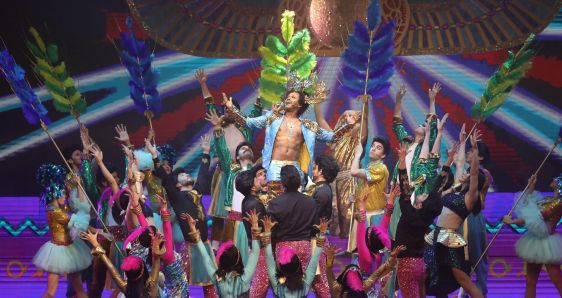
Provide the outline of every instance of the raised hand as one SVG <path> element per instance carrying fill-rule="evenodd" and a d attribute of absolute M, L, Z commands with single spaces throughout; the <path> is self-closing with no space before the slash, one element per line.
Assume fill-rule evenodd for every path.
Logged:
<path fill-rule="evenodd" d="M 405 158 L 407 154 L 408 145 L 405 143 L 400 143 L 399 147 L 395 149 L 397 155 L 400 161 L 401 160 L 405 160 Z"/>
<path fill-rule="evenodd" d="M 320 224 L 319 225 L 315 225 L 313 226 L 319 230 L 321 234 L 325 234 L 328 228 L 328 226 L 329 222 L 331 221 L 325 218 L 321 218 L 320 220 Z"/>
<path fill-rule="evenodd" d="M 449 115 L 447 112 L 440 121 L 438 118 L 437 123 L 437 131 L 441 133 L 447 120 Z"/>
<path fill-rule="evenodd" d="M 392 258 L 396 258 L 400 252 L 404 251 L 406 250 L 406 246 L 402 245 L 399 246 L 392 250 L 390 257 Z"/>
<path fill-rule="evenodd" d="M 130 144 L 130 139 L 127 130 L 126 126 L 125 126 L 122 124 L 118 124 L 115 128 L 117 135 L 115 138 L 116 139 L 123 143 Z"/>
<path fill-rule="evenodd" d="M 222 124 L 223 120 L 225 116 L 224 115 L 219 117 L 216 111 L 214 110 L 209 110 L 211 111 L 207 113 L 205 119 L 211 123 L 214 127 L 220 127 Z"/>
<path fill-rule="evenodd" d="M 88 229 L 87 231 L 83 232 L 80 233 L 80 238 L 87 241 L 92 244 L 92 246 L 96 247 L 100 245 L 99 244 L 97 240 L 98 236 L 98 232 L 96 231 L 95 233 Z"/>
<path fill-rule="evenodd" d="M 131 149 L 125 145 L 123 143 L 122 145 L 122 149 L 124 153 L 127 157 L 129 160 L 129 162 L 132 162 L 134 159 L 134 155 Z"/>
<path fill-rule="evenodd" d="M 441 88 L 442 88 L 440 83 L 438 82 L 436 82 L 431 89 L 428 90 L 428 93 L 430 100 L 435 101 L 436 97 L 436 95 L 440 92 Z"/>
<path fill-rule="evenodd" d="M 245 220 L 250 223 L 252 227 L 256 228 L 258 227 L 259 217 L 260 213 L 253 209 L 246 214 L 247 216 L 243 218 Z"/>
<path fill-rule="evenodd" d="M 180 218 L 188 223 L 191 232 L 195 232 L 197 230 L 196 226 L 197 220 L 193 219 L 187 212 L 180 214 Z"/>
<path fill-rule="evenodd" d="M 195 79 L 200 83 L 198 84 L 202 84 L 206 83 L 208 77 L 207 76 L 205 73 L 203 68 L 196 70 L 194 77 L 195 75 Z"/>
<path fill-rule="evenodd" d="M 168 209 L 168 204 L 167 200 L 163 197 L 157 194 L 155 195 L 158 200 L 160 204 L 161 210 L 163 211 L 167 211 Z"/>
<path fill-rule="evenodd" d="M 205 135 L 201 137 L 201 139 L 200 146 L 203 152 L 203 153 L 208 154 L 210 153 L 211 145 L 211 139 L 210 135 Z"/>
<path fill-rule="evenodd" d="M 511 216 L 509 215 L 504 215 L 502 219 L 502 222 L 506 224 L 512 224 L 513 222 L 513 220 Z"/>
<path fill-rule="evenodd" d="M 146 138 L 144 139 L 145 145 L 145 147 L 147 151 L 151 154 L 153 158 L 157 157 L 158 155 L 157 149 L 155 147 L 152 143 L 150 138 Z"/>
<path fill-rule="evenodd" d="M 271 232 L 272 228 L 278 223 L 272 219 L 271 216 L 267 215 L 261 220 L 264 226 L 264 232 L 266 233 Z"/>
<path fill-rule="evenodd" d="M 386 199 L 386 203 L 389 205 L 393 205 L 396 197 L 400 195 L 400 187 L 398 183 L 394 183 L 391 187 L 389 193 L 384 193 Z"/>
<path fill-rule="evenodd" d="M 397 101 L 401 101 L 407 92 L 406 87 L 403 83 L 400 87 L 400 88 L 396 95 L 396 99 Z"/>
<path fill-rule="evenodd" d="M 222 103 L 227 109 L 231 110 L 234 106 L 233 102 L 232 101 L 232 97 L 227 97 L 225 93 L 222 93 L 223 98 L 223 102 Z"/>
<path fill-rule="evenodd" d="M 166 253 L 166 249 L 164 245 L 163 244 L 165 240 L 164 239 L 162 234 L 158 233 L 154 233 L 152 234 L 151 235 L 151 246 L 152 254 L 154 255 L 161 256 L 165 254 Z"/>
<path fill-rule="evenodd" d="M 447 152 L 447 159 L 446 164 L 449 165 L 454 161 L 455 156 L 459 150 L 460 146 L 460 145 L 458 142 L 454 144 L 453 145 Z"/>
<path fill-rule="evenodd" d="M 99 163 L 101 163 L 103 160 L 103 153 L 100 148 L 96 145 L 94 145 L 90 148 L 90 152 L 98 162 Z"/>
<path fill-rule="evenodd" d="M 272 105 L 272 113 L 277 114 L 278 114 L 278 115 L 282 113 L 283 109 L 283 105 L 280 103 Z"/>
<path fill-rule="evenodd" d="M 482 134 L 480 130 L 476 129 L 474 129 L 474 131 L 470 138 L 472 150 L 478 151 L 477 143 L 480 141 L 481 141 Z"/>
<path fill-rule="evenodd" d="M 342 251 L 342 250 L 336 247 L 336 246 L 332 244 L 328 244 L 325 248 L 326 258 L 327 258 L 326 262 L 328 267 L 331 267 L 332 265 L 336 255 Z"/>

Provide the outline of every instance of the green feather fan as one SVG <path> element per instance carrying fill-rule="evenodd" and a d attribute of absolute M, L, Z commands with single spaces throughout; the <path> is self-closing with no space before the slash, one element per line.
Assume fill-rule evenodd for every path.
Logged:
<path fill-rule="evenodd" d="M 310 32 L 306 29 L 294 33 L 294 11 L 283 11 L 281 22 L 281 34 L 283 41 L 275 35 L 268 35 L 263 46 L 261 46 L 258 50 L 262 58 L 261 64 L 262 68 L 259 81 L 260 89 L 260 96 L 264 102 L 268 104 L 277 103 L 283 97 L 286 90 L 285 86 L 290 73 L 295 72 L 300 79 L 308 78 L 316 65 L 316 57 L 313 53 L 309 52 L 309 48 L 311 40 Z"/>
<path fill-rule="evenodd" d="M 515 54 L 509 50 L 508 58 L 499 68 L 489 80 L 486 89 L 483 94 L 480 101 L 471 107 L 472 117 L 479 119 L 484 119 L 500 108 L 503 103 L 507 100 L 509 93 L 523 77 L 526 71 L 530 69 L 532 65 L 532 59 L 534 54 L 533 50 L 527 48 L 534 38 L 534 34 L 531 34 L 520 49 Z"/>
<path fill-rule="evenodd" d="M 64 62 L 60 59 L 57 45 L 53 44 L 46 45 L 35 28 L 31 27 L 29 30 L 33 38 L 34 42 L 28 41 L 27 45 L 36 62 L 34 70 L 43 80 L 44 85 L 51 95 L 54 101 L 54 105 L 55 109 L 61 112 L 69 112 L 76 115 L 84 113 L 86 109 L 86 102 L 81 93 L 76 89 L 75 82 L 68 73 Z"/>

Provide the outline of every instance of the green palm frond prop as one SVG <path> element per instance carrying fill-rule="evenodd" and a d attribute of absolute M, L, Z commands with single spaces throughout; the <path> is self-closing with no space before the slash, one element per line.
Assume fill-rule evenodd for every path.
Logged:
<path fill-rule="evenodd" d="M 484 119 L 496 111 L 507 100 L 509 93 L 523 77 L 526 71 L 530 69 L 532 65 L 532 59 L 534 54 L 533 50 L 527 48 L 534 39 L 534 34 L 531 34 L 520 49 L 515 54 L 509 50 L 508 58 L 499 68 L 489 80 L 485 91 L 480 100 L 471 108 L 472 116 L 478 119 Z"/>
<path fill-rule="evenodd" d="M 45 45 L 45 43 L 35 28 L 31 27 L 29 30 L 32 36 L 34 42 L 28 41 L 27 45 L 35 60 L 35 66 L 34 70 L 43 80 L 44 85 L 48 90 L 54 101 L 54 105 L 55 109 L 61 112 L 69 112 L 76 116 L 85 112 L 86 108 L 86 102 L 83 96 L 77 89 L 75 85 L 75 81 L 70 76 L 66 68 L 65 62 L 60 59 L 57 45 L 53 44 Z"/>
<path fill-rule="evenodd" d="M 261 64 L 262 68 L 259 81 L 260 89 L 260 96 L 264 102 L 270 104 L 278 102 L 284 94 L 286 90 L 285 84 L 291 72 L 295 72 L 300 79 L 308 78 L 317 63 L 316 59 L 316 55 L 310 52 L 309 48 L 311 40 L 310 32 L 306 29 L 294 33 L 294 11 L 283 11 L 281 22 L 282 42 L 276 35 L 268 35 L 264 46 L 261 46 L 258 50 L 262 58 Z"/>

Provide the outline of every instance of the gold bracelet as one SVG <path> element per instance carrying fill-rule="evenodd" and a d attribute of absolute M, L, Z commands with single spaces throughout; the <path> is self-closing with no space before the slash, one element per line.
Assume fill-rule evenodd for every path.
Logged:
<path fill-rule="evenodd" d="M 325 234 L 321 233 L 320 233 L 316 239 L 316 243 L 317 247 L 323 247 L 325 243 L 326 239 Z"/>
<path fill-rule="evenodd" d="M 188 234 L 190 237 L 193 243 L 196 243 L 200 241 L 201 240 L 200 233 L 198 230 L 193 232 L 188 233 Z"/>
<path fill-rule="evenodd" d="M 94 247 L 91 251 L 91 254 L 97 256 L 102 255 L 106 253 L 105 250 L 101 247 L 99 246 Z"/>
<path fill-rule="evenodd" d="M 171 215 L 171 213 L 169 211 L 165 210 L 161 210 L 160 214 L 163 222 L 166 221 L 166 222 L 170 221 Z"/>
<path fill-rule="evenodd" d="M 264 246 L 264 247 L 271 243 L 271 232 L 265 232 L 260 234 L 261 238 L 262 246 Z"/>
<path fill-rule="evenodd" d="M 252 227 L 251 230 L 252 236 L 252 240 L 259 240 L 260 238 L 261 230 L 263 230 L 259 227 Z"/>
<path fill-rule="evenodd" d="M 140 205 L 136 205 L 138 206 L 131 206 L 131 208 L 130 208 L 133 212 L 135 214 L 138 216 L 139 215 L 142 213 L 142 209 L 141 209 Z"/>

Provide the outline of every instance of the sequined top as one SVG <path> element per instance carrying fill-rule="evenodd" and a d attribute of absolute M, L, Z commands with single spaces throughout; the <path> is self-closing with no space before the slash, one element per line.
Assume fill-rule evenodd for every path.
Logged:
<path fill-rule="evenodd" d="M 356 147 L 359 143 L 360 138 L 358 133 L 354 134 L 347 133 L 342 135 L 341 139 L 336 142 L 330 143 L 330 148 L 332 149 L 334 158 L 336 159 L 337 163 L 340 167 L 340 171 L 350 170 L 351 166 L 354 156 L 354 151 Z"/>
<path fill-rule="evenodd" d="M 543 217 L 546 222 L 558 223 L 562 216 L 562 200 L 559 198 L 548 197 L 538 203 L 541 213 Z"/>
<path fill-rule="evenodd" d="M 449 193 L 443 197 L 441 201 L 444 207 L 446 207 L 452 211 L 464 220 L 469 214 L 470 212 L 467 207 L 465 203 L 465 201 L 464 194 L 460 193 Z"/>
<path fill-rule="evenodd" d="M 51 242 L 58 245 L 64 245 L 66 246 L 72 244 L 72 241 L 69 234 L 69 229 L 67 225 L 70 220 L 68 213 L 69 207 L 66 205 L 61 208 L 50 208 L 47 212 L 47 219 L 50 232 L 52 237 Z"/>
<path fill-rule="evenodd" d="M 389 173 L 387 168 L 382 161 L 378 161 L 370 163 L 367 169 L 365 169 L 367 180 L 363 185 L 361 189 L 360 196 L 368 196 L 365 206 L 366 211 L 369 212 L 383 210 L 386 204 L 386 199 L 384 193 L 386 190 Z"/>

